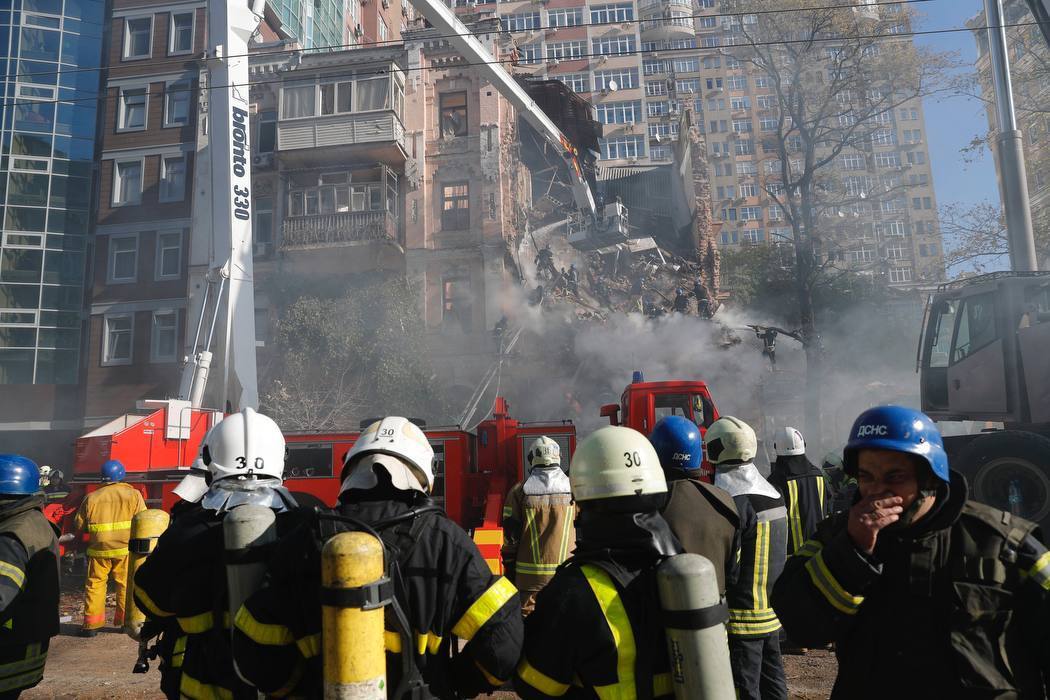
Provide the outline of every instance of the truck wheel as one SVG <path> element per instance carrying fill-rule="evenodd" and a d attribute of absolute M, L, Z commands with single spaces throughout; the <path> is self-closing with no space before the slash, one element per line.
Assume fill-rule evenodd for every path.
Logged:
<path fill-rule="evenodd" d="M 1045 531 L 1050 525 L 1050 476 L 1047 471 L 1050 466 L 1050 439 L 1036 433 L 1014 430 L 1006 430 L 986 434 L 976 438 L 960 452 L 952 466 L 966 476 L 971 489 L 971 497 L 978 501 L 1009 512 L 1040 524 Z"/>

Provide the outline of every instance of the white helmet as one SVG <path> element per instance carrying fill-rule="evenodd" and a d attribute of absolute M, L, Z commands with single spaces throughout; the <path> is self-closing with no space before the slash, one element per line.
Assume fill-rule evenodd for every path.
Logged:
<path fill-rule="evenodd" d="M 52 467 L 45 465 L 39 466 L 39 484 L 41 487 L 50 485 L 52 474 Z"/>
<path fill-rule="evenodd" d="M 556 441 L 546 436 L 541 436 L 534 441 L 530 446 L 527 456 L 530 467 L 543 466 L 557 466 L 561 464 L 560 455 L 560 446 Z"/>
<path fill-rule="evenodd" d="M 284 437 L 276 423 L 270 418 L 257 412 L 251 408 L 245 408 L 241 412 L 229 415 L 214 426 L 205 436 L 201 450 L 201 459 L 212 475 L 211 484 L 230 477 L 250 477 L 256 479 L 282 479 L 285 461 L 286 446 Z"/>
<path fill-rule="evenodd" d="M 209 489 L 206 478 L 209 469 L 199 455 L 190 468 L 188 473 L 173 490 L 174 494 L 184 501 L 197 503 Z"/>
<path fill-rule="evenodd" d="M 836 469 L 840 471 L 844 469 L 844 463 L 841 450 L 832 450 L 827 453 L 823 459 L 822 468 L 826 470 L 832 470 Z"/>
<path fill-rule="evenodd" d="M 667 484 L 657 454 L 649 441 L 643 434 L 627 427 L 615 426 L 606 426 L 594 432 L 579 445 L 571 460 L 570 481 L 573 498 L 578 502 L 629 496 L 667 493 Z"/>
<path fill-rule="evenodd" d="M 368 426 L 344 457 L 344 472 L 345 476 L 339 494 L 351 489 L 370 489 L 378 484 L 374 469 L 379 466 L 388 474 L 394 487 L 401 490 L 416 490 L 430 493 L 434 484 L 433 462 L 434 452 L 424 432 L 415 424 L 403 417 L 389 416 Z"/>
<path fill-rule="evenodd" d="M 774 450 L 778 456 L 795 456 L 804 455 L 806 450 L 805 441 L 800 431 L 795 428 L 786 426 L 778 429 L 774 436 Z"/>
<path fill-rule="evenodd" d="M 716 465 L 727 464 L 743 464 L 752 461 L 757 453 L 757 438 L 752 428 L 746 423 L 739 419 L 732 416 L 723 416 L 710 425 L 704 436 L 706 452 L 709 460 Z"/>

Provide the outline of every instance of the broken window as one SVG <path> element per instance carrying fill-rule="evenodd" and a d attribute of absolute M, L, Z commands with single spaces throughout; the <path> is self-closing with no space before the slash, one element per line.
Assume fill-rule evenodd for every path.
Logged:
<path fill-rule="evenodd" d="M 447 137 L 463 136 L 467 134 L 467 92 L 462 92 L 441 94 L 440 99 L 440 126 L 442 136 Z"/>
<path fill-rule="evenodd" d="M 457 275 L 443 279 L 443 312 L 442 321 L 444 325 L 454 327 L 458 326 L 464 333 L 472 333 L 472 299 L 469 276 Z"/>
<path fill-rule="evenodd" d="M 463 182 L 443 185 L 442 196 L 442 230 L 464 230 L 469 228 L 470 218 L 469 183 Z"/>

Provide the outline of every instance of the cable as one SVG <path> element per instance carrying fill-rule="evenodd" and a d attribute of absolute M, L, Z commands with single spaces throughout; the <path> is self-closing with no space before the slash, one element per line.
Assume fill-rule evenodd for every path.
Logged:
<path fill-rule="evenodd" d="M 553 27 L 540 27 L 518 30 L 499 30 L 501 34 L 523 34 L 553 29 L 557 30 L 575 28 L 600 27 L 609 27 L 625 24 L 633 24 L 664 19 L 689 19 L 772 15 L 795 12 L 835 10 L 842 9 L 857 9 L 858 5 L 854 2 L 837 5 L 830 5 L 795 8 L 782 8 L 749 12 L 682 15 L 666 18 L 628 19 L 612 22 L 592 22 Z M 231 55 L 223 58 L 240 58 L 264 55 L 294 54 L 300 52 L 320 52 L 324 51 L 369 48 L 405 43 L 403 39 L 379 41 L 367 44 L 342 44 L 317 46 L 307 49 L 299 48 L 265 52 L 260 51 Z M 935 0 L 881 0 L 867 4 L 863 7 L 918 4 L 937 1 Z M 138 61 L 134 63 L 134 67 L 171 67 L 170 59 L 163 62 L 150 62 Z M 428 36 L 426 41 L 476 35 L 475 31 L 465 34 L 451 34 Z M 105 70 L 113 66 L 101 66 L 89 68 L 79 68 L 61 71 L 65 73 L 89 72 Z M 37 75 L 55 75 L 55 72 L 41 72 L 13 74 L 15 78 Z M 189 59 L 207 62 L 219 60 L 211 57 Z"/>
<path fill-rule="evenodd" d="M 848 40 L 894 40 L 906 37 L 926 36 L 994 29 L 1000 26 L 983 26 L 972 28 L 967 27 L 916 31 L 887 34 L 854 35 L 847 37 L 807 38 L 792 40 L 750 43 L 716 47 L 696 47 L 677 49 L 641 49 L 610 54 L 589 53 L 563 60 L 581 60 L 604 56 L 612 57 L 657 55 L 662 57 L 668 53 L 676 53 L 676 57 L 682 57 L 681 52 L 715 52 L 720 54 L 727 49 L 744 49 L 763 46 L 784 46 L 798 44 L 838 43 Z M 28 98 L 12 98 L 0 104 L 4 107 L 25 104 L 64 104 L 117 99 L 118 95 L 101 95 L 97 97 L 44 100 L 36 100 Z M 399 68 L 401 73 L 490 65 L 513 65 L 513 58 L 490 61 L 464 62 L 449 66 L 422 66 Z M 286 77 L 269 80 L 250 81 L 246 83 L 230 83 L 223 85 L 207 85 L 208 90 L 232 87 L 249 87 L 271 84 L 280 84 L 295 79 Z M 386 68 L 373 71 L 352 71 L 348 73 L 337 73 L 325 74 L 323 78 L 353 78 L 388 75 Z M 1013 28 L 1039 25 L 1036 21 L 1003 24 L 1001 28 Z M 199 85 L 193 88 L 175 89 L 166 92 L 196 92 L 202 89 Z M 539 65 L 548 61 L 538 61 L 534 64 L 530 63 L 523 65 Z M 150 76 L 140 76 L 148 84 Z"/>

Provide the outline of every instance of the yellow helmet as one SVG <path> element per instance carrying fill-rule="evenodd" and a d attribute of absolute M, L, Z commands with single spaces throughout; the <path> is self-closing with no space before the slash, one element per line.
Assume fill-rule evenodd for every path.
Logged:
<path fill-rule="evenodd" d="M 708 458 L 711 463 L 716 465 L 725 464 L 742 464 L 752 461 L 757 453 L 757 439 L 754 431 L 747 423 L 733 416 L 723 416 L 712 424 L 707 430 L 705 436 L 705 446 Z"/>
<path fill-rule="evenodd" d="M 569 472 L 572 495 L 577 502 L 632 496 L 666 493 L 667 485 L 657 454 L 648 439 L 641 433 L 629 428 L 617 426 L 608 426 L 597 430 L 580 443 L 572 458 Z"/>

